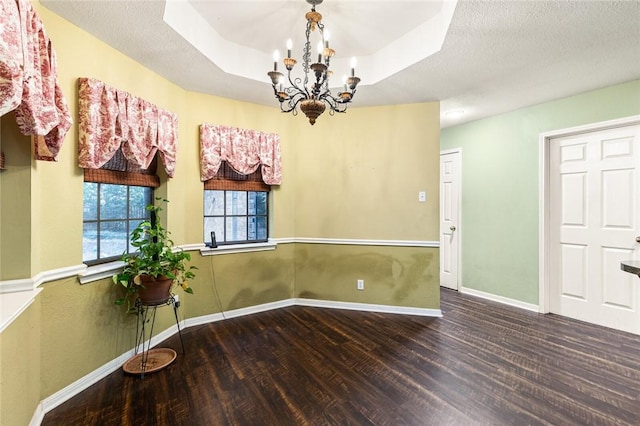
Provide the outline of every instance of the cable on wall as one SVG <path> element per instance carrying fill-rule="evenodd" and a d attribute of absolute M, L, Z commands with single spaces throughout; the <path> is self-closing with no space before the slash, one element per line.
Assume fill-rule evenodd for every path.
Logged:
<path fill-rule="evenodd" d="M 223 319 L 227 319 L 225 315 L 224 310 L 222 306 L 221 299 L 218 291 L 216 282 L 215 277 L 215 273 L 214 269 L 213 260 L 214 256 L 210 257 L 211 269 L 210 267 L 211 272 L 212 284 L 213 288 L 219 307 L 220 312 L 223 318 Z"/>

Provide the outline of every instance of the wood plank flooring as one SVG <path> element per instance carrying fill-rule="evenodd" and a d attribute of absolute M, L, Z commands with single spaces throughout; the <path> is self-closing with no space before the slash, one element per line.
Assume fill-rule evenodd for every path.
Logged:
<path fill-rule="evenodd" d="M 447 425 L 640 425 L 640 337 L 552 315 L 539 315 L 443 289 L 442 302 L 443 319 L 304 307 L 291 307 L 186 329 L 183 335 L 187 354 L 181 356 L 176 335 L 159 346 L 174 348 L 180 355 L 168 369 L 145 376 L 144 381 L 117 371 L 47 414 L 42 425 Z"/>

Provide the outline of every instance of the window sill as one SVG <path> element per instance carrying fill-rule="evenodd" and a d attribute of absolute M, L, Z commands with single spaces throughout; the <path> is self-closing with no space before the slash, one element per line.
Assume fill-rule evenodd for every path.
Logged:
<path fill-rule="evenodd" d="M 228 254 L 252 252 L 273 250 L 277 247 L 277 243 L 273 242 L 265 242 L 263 243 L 240 244 L 232 245 L 225 245 L 219 246 L 215 248 L 211 248 L 207 247 L 200 249 L 201 256 L 208 256 Z"/>
<path fill-rule="evenodd" d="M 111 262 L 87 267 L 87 268 L 83 273 L 78 275 L 79 280 L 81 284 L 85 284 L 96 281 L 106 278 L 109 278 L 117 272 L 124 266 L 124 262 L 119 260 Z"/>

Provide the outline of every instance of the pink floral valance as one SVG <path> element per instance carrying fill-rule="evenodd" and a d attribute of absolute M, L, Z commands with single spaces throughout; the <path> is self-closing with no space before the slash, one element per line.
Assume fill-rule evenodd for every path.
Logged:
<path fill-rule="evenodd" d="M 175 171 L 177 136 L 177 116 L 129 93 L 113 88 L 98 80 L 89 78 L 80 78 L 78 82 L 79 86 L 79 167 L 97 169 L 111 159 L 120 146 L 127 160 L 142 168 L 148 168 L 156 153 L 160 153 L 168 176 L 173 177 Z"/>
<path fill-rule="evenodd" d="M 0 1 L 0 69 L 0 116 L 15 110 L 16 121 L 22 134 L 33 136 L 35 151 L 34 155 L 37 160 L 55 161 L 65 137 L 71 126 L 72 122 L 67 103 L 57 82 L 57 62 L 51 42 L 46 33 L 42 22 L 28 0 Z"/>
<path fill-rule="evenodd" d="M 247 175 L 253 173 L 260 165 L 263 179 L 266 184 L 278 186 L 281 182 L 281 155 L 279 134 L 267 133 L 248 129 L 244 129 L 221 125 L 216 125 L 203 123 L 200 127 L 201 165 L 201 180 L 205 181 L 215 177 L 222 161 L 226 161 L 238 173 Z"/>

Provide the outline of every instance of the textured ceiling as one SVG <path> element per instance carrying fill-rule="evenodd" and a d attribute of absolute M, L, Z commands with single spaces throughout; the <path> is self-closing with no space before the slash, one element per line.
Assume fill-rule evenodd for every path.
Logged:
<path fill-rule="evenodd" d="M 363 79 L 352 107 L 433 101 L 440 100 L 442 112 L 461 108 L 466 113 L 458 119 L 442 116 L 441 123 L 443 127 L 492 115 L 610 85 L 640 78 L 640 0 L 604 1 L 579 0 L 545 1 L 437 1 L 326 0 L 316 8 L 324 17 L 323 22 L 331 34 L 331 46 L 338 51 L 332 66 L 338 75 L 346 73 L 348 57 L 358 56 L 358 75 Z M 304 27 L 304 14 L 310 7 L 304 0 L 265 0 L 247 1 L 191 0 L 112 1 L 40 0 L 43 5 L 185 89 L 266 105 L 276 105 L 266 72 L 272 68 L 272 51 L 277 48 L 283 54 L 287 37 L 294 39 L 294 57 L 301 43 Z"/>

